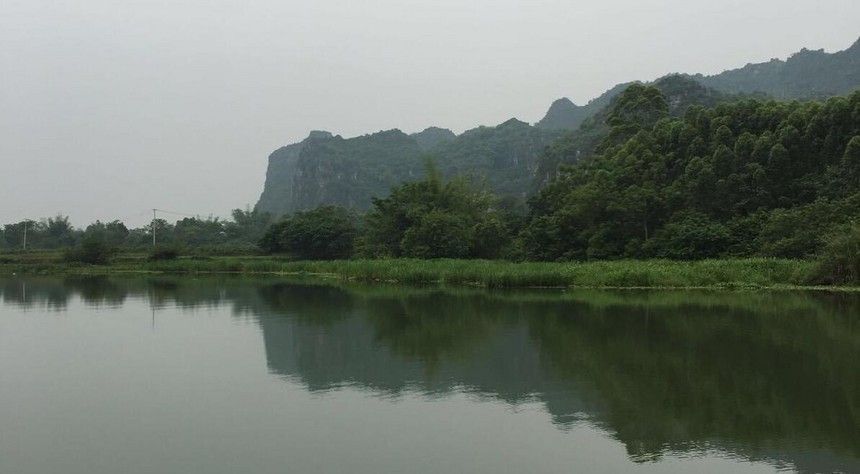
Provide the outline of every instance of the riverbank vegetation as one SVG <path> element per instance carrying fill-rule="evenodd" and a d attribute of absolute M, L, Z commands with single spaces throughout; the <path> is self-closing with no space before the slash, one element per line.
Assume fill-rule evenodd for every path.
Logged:
<path fill-rule="evenodd" d="M 565 136 L 546 151 L 562 165 L 552 179 L 525 202 L 497 197 L 478 179 L 463 176 L 444 180 L 429 158 L 425 178 L 394 186 L 388 196 L 375 198 L 371 209 L 362 215 L 343 207 L 325 206 L 274 219 L 264 212 L 236 210 L 231 221 L 185 217 L 173 224 L 157 219 L 149 227 L 129 230 L 120 221 L 94 224 L 76 231 L 64 217 L 5 225 L 2 242 L 5 249 L 18 249 L 28 231 L 30 248 L 65 249 L 67 266 L 112 263 L 116 270 L 321 273 L 368 281 L 471 283 L 492 286 L 675 286 L 860 284 L 860 226 L 860 91 L 823 102 L 780 102 L 746 98 L 709 107 L 692 105 L 681 114 L 673 111 L 659 88 L 634 83 L 616 98 L 603 116 L 601 131 L 584 151 L 564 143 L 576 134 Z M 159 241 L 147 259 L 113 258 L 119 251 L 145 253 L 154 232 Z M 207 258 L 215 255 L 242 255 L 246 258 Z M 290 260 L 337 260 L 316 262 Z"/>
<path fill-rule="evenodd" d="M 512 262 L 500 260 L 434 259 L 368 259 L 301 261 L 272 257 L 183 257 L 171 260 L 150 260 L 143 254 L 118 255 L 111 264 L 98 266 L 63 262 L 60 256 L 42 253 L 6 258 L 0 265 L 0 273 L 90 274 L 146 273 L 191 274 L 224 273 L 253 275 L 261 274 L 302 275 L 370 283 L 436 284 L 480 286 L 493 288 L 542 287 L 647 288 L 792 288 L 815 285 L 816 262 L 806 260 L 770 259 L 763 258 L 686 261 L 658 260 L 630 260 L 575 262 Z"/>

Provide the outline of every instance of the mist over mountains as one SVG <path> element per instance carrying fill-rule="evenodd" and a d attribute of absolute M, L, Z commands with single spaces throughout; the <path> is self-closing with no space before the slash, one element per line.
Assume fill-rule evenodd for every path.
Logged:
<path fill-rule="evenodd" d="M 559 165 L 572 163 L 590 155 L 608 129 L 605 123 L 606 111 L 616 97 L 635 81 L 616 85 L 581 107 L 565 97 L 554 101 L 544 117 L 534 125 L 513 118 L 495 126 L 481 126 L 457 135 L 448 129 L 431 127 L 421 132 L 408 134 L 396 129 L 350 138 L 314 130 L 304 141 L 279 148 L 270 155 L 264 189 L 255 209 L 279 215 L 329 204 L 364 210 L 370 206 L 372 197 L 385 197 L 393 185 L 422 177 L 430 159 L 444 176 L 466 175 L 484 183 L 503 198 L 522 200 L 553 177 Z M 846 50 L 833 53 L 803 49 L 784 60 L 775 59 L 708 76 L 697 74 L 670 74 L 651 83 L 665 95 L 672 115 L 679 115 L 692 105 L 713 106 L 720 102 L 749 96 L 779 99 L 820 99 L 848 93 L 860 87 L 860 44 L 859 40 Z"/>

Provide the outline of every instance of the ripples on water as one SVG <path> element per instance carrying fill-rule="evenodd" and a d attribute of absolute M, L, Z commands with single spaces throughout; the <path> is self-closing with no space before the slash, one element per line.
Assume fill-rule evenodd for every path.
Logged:
<path fill-rule="evenodd" d="M 0 280 L 0 472 L 237 472 L 570 472 L 690 472 L 770 472 L 777 470 L 809 472 L 860 472 L 860 297 L 853 294 L 818 293 L 550 291 L 505 292 L 462 289 L 339 286 L 277 279 L 205 278 L 101 278 L 15 278 Z"/>

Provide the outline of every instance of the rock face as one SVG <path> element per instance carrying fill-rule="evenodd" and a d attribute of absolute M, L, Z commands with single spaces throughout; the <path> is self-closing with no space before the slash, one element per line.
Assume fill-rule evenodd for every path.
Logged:
<path fill-rule="evenodd" d="M 369 207 L 372 196 L 385 196 L 392 185 L 417 177 L 423 171 L 422 151 L 415 139 L 396 129 L 348 139 L 325 132 L 313 132 L 301 142 L 280 148 L 270 155 L 264 190 L 256 206 L 258 210 L 279 215 L 329 204 L 360 209 Z"/>
<path fill-rule="evenodd" d="M 478 127 L 457 136 L 448 130 L 432 127 L 419 133 L 407 135 L 396 129 L 348 139 L 325 132 L 314 132 L 301 142 L 280 148 L 270 155 L 265 186 L 256 209 L 279 215 L 329 204 L 364 210 L 371 205 L 373 197 L 386 197 L 392 187 L 406 181 L 419 179 L 424 175 L 427 158 L 446 176 L 467 175 L 485 183 L 495 192 L 508 196 L 524 197 L 532 182 L 540 153 L 560 132 L 540 129 L 518 120 L 513 119 L 494 127 Z"/>

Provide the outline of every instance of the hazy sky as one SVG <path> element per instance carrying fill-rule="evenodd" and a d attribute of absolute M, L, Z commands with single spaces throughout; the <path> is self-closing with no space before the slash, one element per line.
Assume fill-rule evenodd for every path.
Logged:
<path fill-rule="evenodd" d="M 279 146 L 302 139 L 313 128 L 351 136 L 395 127 L 411 133 L 436 124 L 459 132 L 480 124 L 493 125 L 513 117 L 537 122 L 553 100 L 564 95 L 581 104 L 621 81 L 652 79 L 672 71 L 712 73 L 789 54 L 803 47 L 843 50 L 860 37 L 860 0 L 654 1 L 622 0 L 466 0 L 240 1 L 0 0 L 0 223 L 67 213 L 75 224 L 118 218 L 137 226 L 147 221 L 153 207 L 192 213 L 226 215 L 230 209 L 254 204 L 262 188 L 268 153 Z"/>

